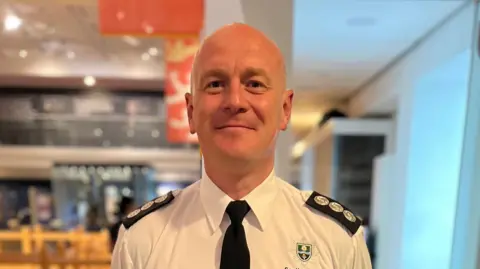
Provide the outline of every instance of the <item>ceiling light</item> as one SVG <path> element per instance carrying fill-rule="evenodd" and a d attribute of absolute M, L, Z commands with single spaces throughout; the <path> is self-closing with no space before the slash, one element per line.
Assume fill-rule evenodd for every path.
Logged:
<path fill-rule="evenodd" d="M 130 36 L 126 35 L 128 36 L 123 36 L 123 41 L 130 45 L 135 47 L 139 45 L 140 44 L 139 40 L 131 36 Z"/>
<path fill-rule="evenodd" d="M 299 141 L 293 146 L 292 151 L 292 156 L 295 158 L 301 157 L 307 148 L 307 144 L 303 141 Z"/>
<path fill-rule="evenodd" d="M 103 130 L 99 128 L 96 128 L 94 131 L 94 135 L 98 137 L 103 135 Z"/>
<path fill-rule="evenodd" d="M 22 58 L 26 58 L 28 56 L 28 52 L 26 50 L 22 50 L 19 52 L 19 56 Z"/>
<path fill-rule="evenodd" d="M 10 14 L 5 17 L 4 24 L 4 29 L 7 31 L 14 31 L 18 29 L 22 24 L 22 20 L 18 17 Z"/>
<path fill-rule="evenodd" d="M 92 76 L 85 76 L 84 80 L 84 84 L 89 87 L 91 87 L 95 85 L 96 83 L 96 79 Z"/>
<path fill-rule="evenodd" d="M 67 58 L 70 59 L 74 59 L 76 56 L 75 52 L 71 51 L 68 51 L 67 54 Z"/>
<path fill-rule="evenodd" d="M 154 47 L 153 47 L 149 49 L 148 52 L 151 56 L 157 56 L 158 54 L 158 49 Z"/>
<path fill-rule="evenodd" d="M 141 57 L 142 59 L 142 60 L 146 61 L 150 59 L 150 54 L 146 53 L 143 53 Z"/>

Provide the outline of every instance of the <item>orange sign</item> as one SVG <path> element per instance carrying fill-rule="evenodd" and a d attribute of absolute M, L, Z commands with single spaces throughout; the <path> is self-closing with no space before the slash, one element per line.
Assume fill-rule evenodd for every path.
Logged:
<path fill-rule="evenodd" d="M 180 143 L 197 142 L 197 135 L 190 135 L 187 114 L 187 109 L 185 101 L 185 93 L 190 92 L 190 76 L 194 57 L 199 45 L 199 40 L 196 38 L 183 39 L 180 38 L 176 39 L 165 39 L 165 62 L 166 66 L 165 79 L 165 100 L 167 108 L 167 140 L 172 143 Z"/>
<path fill-rule="evenodd" d="M 123 35 L 197 35 L 202 31 L 204 20 L 204 0 L 98 0 L 100 32 L 104 34 Z"/>

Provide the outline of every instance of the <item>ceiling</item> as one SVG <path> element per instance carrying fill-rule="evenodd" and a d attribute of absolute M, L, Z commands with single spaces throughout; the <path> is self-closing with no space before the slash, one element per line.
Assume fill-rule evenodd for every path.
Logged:
<path fill-rule="evenodd" d="M 304 132 L 319 120 L 322 112 L 330 107 L 339 105 L 362 85 L 425 34 L 463 2 L 459 1 L 429 1 L 411 0 L 401 1 L 359 0 L 341 1 L 319 0 L 294 1 L 293 84 L 296 90 L 296 100 L 292 123 L 296 132 Z M 162 56 L 162 40 L 157 38 L 141 38 L 128 36 L 106 37 L 98 33 L 96 0 L 1 0 L 0 5 L 0 19 L 13 14 L 22 19 L 24 23 L 15 31 L 0 31 L 0 78 L 4 85 L 23 85 L 26 80 L 21 76 L 29 76 L 31 85 L 52 84 L 64 86 L 75 84 L 82 85 L 84 75 L 94 75 L 101 82 L 103 76 L 105 86 L 114 85 L 135 88 L 154 88 L 161 83 L 164 71 Z"/>
<path fill-rule="evenodd" d="M 80 1 L 44 0 L 1 0 L 0 5 L 0 17 L 5 18 L 9 15 L 14 15 L 22 19 L 22 25 L 15 31 L 3 31 L 0 41 L 0 75 L 24 75 L 46 77 L 81 77 L 91 75 L 99 77 L 114 77 L 126 79 L 161 80 L 163 72 L 162 49 L 162 40 L 157 38 L 140 38 L 128 36 L 112 37 L 106 37 L 101 35 L 98 30 L 96 1 L 86 1 L 79 5 Z"/>

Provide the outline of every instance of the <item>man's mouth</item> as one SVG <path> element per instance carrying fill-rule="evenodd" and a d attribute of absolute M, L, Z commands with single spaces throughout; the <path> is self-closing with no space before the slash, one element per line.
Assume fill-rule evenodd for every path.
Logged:
<path fill-rule="evenodd" d="M 220 130 L 225 129 L 245 129 L 254 130 L 254 128 L 252 128 L 246 125 L 236 124 L 231 124 L 227 125 L 224 125 L 217 128 L 218 129 Z"/>

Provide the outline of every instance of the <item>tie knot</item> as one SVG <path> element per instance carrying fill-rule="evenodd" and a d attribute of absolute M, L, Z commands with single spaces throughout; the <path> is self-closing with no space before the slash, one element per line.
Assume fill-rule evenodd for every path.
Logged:
<path fill-rule="evenodd" d="M 234 201 L 230 202 L 226 209 L 226 213 L 227 213 L 233 225 L 241 225 L 242 222 L 244 218 L 250 209 L 250 207 L 247 202 L 242 200 L 243 201 Z"/>

